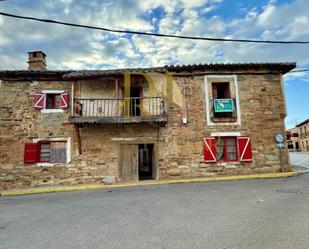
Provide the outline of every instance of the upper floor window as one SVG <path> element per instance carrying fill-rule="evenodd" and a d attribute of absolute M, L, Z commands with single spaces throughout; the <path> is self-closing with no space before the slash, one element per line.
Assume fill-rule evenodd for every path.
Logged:
<path fill-rule="evenodd" d="M 231 94 L 230 93 L 229 83 L 227 82 L 218 83 L 214 82 L 213 84 L 212 82 L 212 90 L 213 98 L 216 99 L 226 99 L 230 98 Z"/>
<path fill-rule="evenodd" d="M 68 92 L 60 90 L 47 90 L 40 92 L 36 92 L 34 96 L 34 107 L 41 110 L 45 110 L 50 111 L 54 110 L 57 111 L 57 110 L 61 111 L 68 108 L 69 99 L 69 95 Z"/>
<path fill-rule="evenodd" d="M 229 82 L 221 82 L 219 83 L 216 82 L 212 83 L 212 90 L 213 102 L 212 104 L 214 109 L 213 110 L 213 114 L 214 118 L 232 118 L 233 116 L 233 111 L 235 110 L 234 105 L 233 99 L 231 99 L 230 86 Z"/>
<path fill-rule="evenodd" d="M 46 109 L 60 109 L 61 103 L 61 95 L 59 94 L 46 94 Z"/>
<path fill-rule="evenodd" d="M 241 121 L 240 116 L 239 97 L 238 90 L 237 75 L 209 75 L 205 77 L 205 87 L 206 117 L 207 125 L 220 125 L 225 124 L 227 125 L 232 123 L 239 125 Z"/>

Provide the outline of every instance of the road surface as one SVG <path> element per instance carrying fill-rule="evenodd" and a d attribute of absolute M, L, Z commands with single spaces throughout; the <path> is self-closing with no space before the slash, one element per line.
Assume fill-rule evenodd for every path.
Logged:
<path fill-rule="evenodd" d="M 290 152 L 290 157 L 291 165 L 293 166 L 302 167 L 305 169 L 303 170 L 309 169 L 309 152 Z"/>
<path fill-rule="evenodd" d="M 0 197 L 0 249 L 6 249 L 138 249 L 177 249 L 225 249 L 275 249 L 280 248 L 309 249 L 309 174 L 283 179 L 248 180 L 217 182 L 192 183 L 99 190 L 44 194 L 14 197 Z"/>

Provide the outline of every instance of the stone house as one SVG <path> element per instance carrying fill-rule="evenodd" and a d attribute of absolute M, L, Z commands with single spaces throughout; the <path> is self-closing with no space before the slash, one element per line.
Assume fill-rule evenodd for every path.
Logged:
<path fill-rule="evenodd" d="M 297 124 L 295 128 L 299 130 L 299 139 L 301 151 L 306 152 L 308 152 L 309 150 L 309 119 L 307 119 L 302 122 L 298 124 Z"/>
<path fill-rule="evenodd" d="M 285 132 L 284 119 L 286 115 L 285 100 L 281 76 L 296 67 L 296 63 L 258 63 L 182 65 L 147 68 L 138 68 L 103 70 L 46 70 L 46 56 L 42 51 L 29 52 L 29 70 L 0 70 L 0 111 L 1 115 L 0 136 L 0 189 L 6 189 L 57 184 L 77 184 L 101 182 L 106 178 L 118 181 L 135 181 L 149 179 L 180 178 L 275 172 L 280 170 L 279 154 L 274 138 L 275 134 Z M 289 160 L 286 150 L 284 156 L 286 170 L 289 170 Z"/>
<path fill-rule="evenodd" d="M 299 129 L 298 127 L 295 127 L 287 130 L 286 131 L 286 135 L 287 147 L 289 151 L 301 151 L 300 143 L 301 144 L 300 138 Z"/>

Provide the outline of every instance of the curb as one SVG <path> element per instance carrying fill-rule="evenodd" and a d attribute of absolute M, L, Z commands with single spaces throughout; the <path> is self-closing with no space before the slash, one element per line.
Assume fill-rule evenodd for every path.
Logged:
<path fill-rule="evenodd" d="M 307 170 L 299 171 L 298 173 L 301 175 L 309 173 L 309 169 Z"/>
<path fill-rule="evenodd" d="M 45 193 L 74 191 L 83 190 L 108 189 L 126 187 L 144 186 L 159 185 L 169 184 L 186 183 L 201 182 L 224 181 L 240 180 L 255 179 L 264 179 L 281 178 L 295 176 L 307 173 L 309 173 L 309 169 L 305 171 L 297 172 L 275 173 L 260 174 L 248 175 L 242 175 L 218 177 L 198 178 L 185 179 L 169 180 L 160 180 L 149 182 L 138 182 L 122 184 L 108 185 L 99 184 L 70 186 L 56 187 L 36 187 L 32 188 L 7 191 L 0 192 L 0 196 L 12 196 L 27 195 Z"/>

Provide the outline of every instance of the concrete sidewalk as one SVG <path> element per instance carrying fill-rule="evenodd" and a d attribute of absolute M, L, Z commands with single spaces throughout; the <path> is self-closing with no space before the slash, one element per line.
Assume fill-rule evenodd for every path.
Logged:
<path fill-rule="evenodd" d="M 308 171 L 308 168 L 306 167 L 295 165 L 291 165 L 292 170 L 295 172 L 303 172 Z"/>
<path fill-rule="evenodd" d="M 200 182 L 223 181 L 239 180 L 252 179 L 267 179 L 276 178 L 289 177 L 299 175 L 303 173 L 299 171 L 299 172 L 273 173 L 262 174 L 242 175 L 228 176 L 218 177 L 196 178 L 185 179 L 165 180 L 154 180 L 124 183 L 118 183 L 111 185 L 98 184 L 76 185 L 47 186 L 41 187 L 35 187 L 9 190 L 0 192 L 0 196 L 13 196 L 34 194 L 45 193 L 60 192 L 73 191 L 84 190 L 105 189 L 127 187 L 153 185 L 172 184 L 194 182 Z"/>

